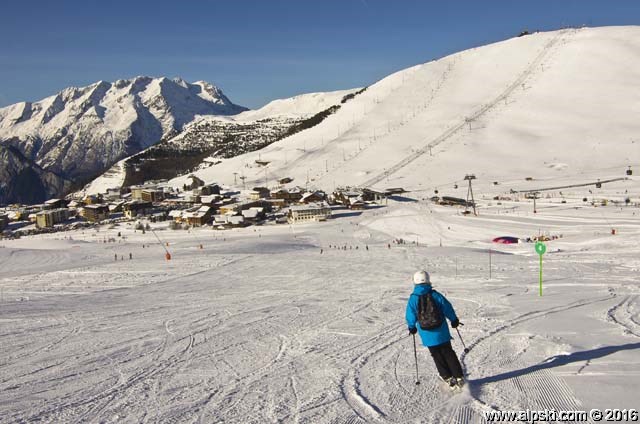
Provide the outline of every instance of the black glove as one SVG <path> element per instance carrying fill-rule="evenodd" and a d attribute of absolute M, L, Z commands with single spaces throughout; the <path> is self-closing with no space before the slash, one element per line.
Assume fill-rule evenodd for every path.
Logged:
<path fill-rule="evenodd" d="M 417 333 L 417 328 L 415 327 L 412 327 L 408 328 L 409 333 L 412 334 L 412 335 Z"/>
<path fill-rule="evenodd" d="M 451 327 L 455 329 L 456 328 L 460 325 L 462 325 L 462 323 L 460 323 L 460 321 L 456 318 L 455 320 L 451 322 Z"/>

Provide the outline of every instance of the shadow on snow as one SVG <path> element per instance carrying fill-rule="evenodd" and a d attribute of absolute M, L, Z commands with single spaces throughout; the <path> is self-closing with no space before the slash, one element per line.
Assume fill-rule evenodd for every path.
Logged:
<path fill-rule="evenodd" d="M 474 380 L 468 381 L 476 387 L 486 384 L 493 383 L 529 374 L 537 371 L 565 365 L 572 363 L 591 360 L 609 355 L 620 351 L 636 349 L 640 348 L 640 342 L 638 343 L 631 343 L 615 346 L 606 346 L 590 350 L 576 352 L 565 355 L 559 355 L 551 357 L 541 363 L 532 366 Z"/>

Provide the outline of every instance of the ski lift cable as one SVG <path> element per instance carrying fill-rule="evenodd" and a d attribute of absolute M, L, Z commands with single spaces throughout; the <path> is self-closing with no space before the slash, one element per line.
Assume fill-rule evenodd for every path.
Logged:
<path fill-rule="evenodd" d="M 609 228 L 613 228 L 613 227 L 602 211 L 600 211 L 600 213 L 602 217 L 605 221 L 607 224 Z"/>
<path fill-rule="evenodd" d="M 458 180 L 450 182 L 442 183 L 428 187 L 424 188 L 420 187 L 421 188 L 411 188 L 406 191 L 410 192 L 434 191 L 432 190 L 436 189 L 440 189 L 441 188 L 459 184 Z"/>
<path fill-rule="evenodd" d="M 411 188 L 407 189 L 407 192 L 426 192 L 431 191 L 452 185 L 460 187 L 459 179 L 454 181 L 442 183 L 428 187 Z M 619 169 L 622 167 L 630 168 L 631 167 L 640 167 L 640 164 L 628 164 L 608 167 L 590 169 L 589 172 L 608 171 Z M 584 173 L 575 173 L 577 174 L 565 175 L 552 179 L 556 181 L 567 180 L 583 177 Z M 484 176 L 486 181 L 503 181 L 508 180 L 513 181 L 512 175 L 508 177 L 503 175 L 504 176 L 498 177 Z M 626 178 L 622 178 L 618 179 L 612 179 L 600 181 L 600 183 L 611 182 L 622 180 L 626 180 Z M 564 186 L 561 188 L 571 188 L 571 186 Z M 518 192 L 525 192 L 523 191 L 515 191 Z M 593 185 L 590 183 L 586 185 Z"/>
<path fill-rule="evenodd" d="M 163 247 L 167 254 L 171 254 L 170 253 L 163 242 L 161 241 L 159 237 L 153 229 L 151 226 L 150 229 L 151 231 L 157 239 L 161 246 Z"/>

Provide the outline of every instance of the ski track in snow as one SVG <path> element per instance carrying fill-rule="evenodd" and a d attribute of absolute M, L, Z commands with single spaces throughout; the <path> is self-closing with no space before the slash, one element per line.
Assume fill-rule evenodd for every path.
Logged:
<path fill-rule="evenodd" d="M 443 237 L 446 247 L 406 244 L 387 246 L 396 225 L 405 232 L 403 221 L 387 221 L 390 226 L 373 228 L 372 224 L 382 217 L 373 209 L 358 217 L 299 227 L 294 234 L 286 227 L 260 227 L 260 238 L 250 229 L 228 231 L 223 239 L 211 231 L 161 233 L 170 243 L 173 259 L 165 262 L 160 246 L 140 248 L 148 237 L 123 228 L 110 230 L 127 232 L 126 243 L 106 244 L 85 234 L 82 252 L 50 235 L 9 243 L 0 252 L 0 260 L 9 265 L 1 279 L 0 342 L 5 350 L 0 363 L 0 422 L 286 422 L 309 423 L 419 422 L 450 423 L 484 422 L 484 411 L 511 409 L 590 409 L 594 401 L 579 390 L 581 384 L 616 384 L 610 373 L 640 374 L 632 349 L 640 333 L 637 245 L 633 242 L 640 230 L 636 224 L 615 238 L 620 247 L 607 242 L 584 251 L 581 239 L 556 241 L 563 251 L 546 259 L 544 297 L 537 294 L 537 257 L 518 246 L 501 248 L 514 254 L 493 255 L 493 278 L 487 277 L 487 245 L 480 242 L 458 246 L 446 236 L 450 221 L 470 231 L 490 225 L 487 220 L 461 220 L 455 215 L 442 222 L 443 207 L 390 203 L 390 215 L 435 217 L 425 220 L 426 227 Z M 412 338 L 407 334 L 404 313 L 413 270 L 424 265 L 431 271 L 435 286 L 451 300 L 465 326 L 460 329 L 470 353 L 464 354 L 455 330 L 453 344 L 468 375 L 468 386 L 457 394 L 440 384 L 428 350 L 418 346 L 419 387 L 416 383 Z M 582 320 L 597 337 L 584 338 L 571 325 Z M 600 223 L 586 219 L 580 222 L 583 233 L 592 235 Z M 114 261 L 113 252 L 126 255 L 133 250 L 133 260 Z M 35 264 L 31 270 L 13 263 L 11 257 Z M 602 357 L 597 350 L 603 345 L 614 349 Z M 570 351 L 585 352 L 572 361 Z M 354 246 L 346 251 L 327 246 Z M 554 224 L 562 225 L 562 216 L 555 216 Z M 526 223 L 526 217 L 511 217 Z"/>

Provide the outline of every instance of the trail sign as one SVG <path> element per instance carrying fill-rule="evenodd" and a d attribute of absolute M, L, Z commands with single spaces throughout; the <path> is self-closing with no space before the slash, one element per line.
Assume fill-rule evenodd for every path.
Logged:
<path fill-rule="evenodd" d="M 538 252 L 539 258 L 539 295 L 542 296 L 542 257 L 543 255 L 546 251 L 546 245 L 538 240 L 535 245 L 535 250 L 537 254 Z"/>

